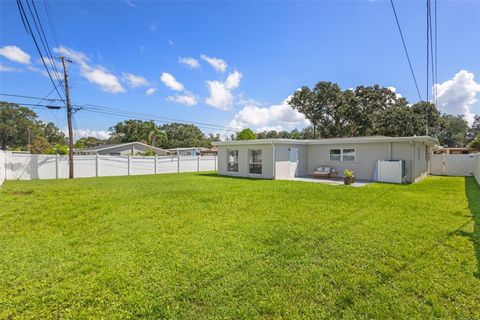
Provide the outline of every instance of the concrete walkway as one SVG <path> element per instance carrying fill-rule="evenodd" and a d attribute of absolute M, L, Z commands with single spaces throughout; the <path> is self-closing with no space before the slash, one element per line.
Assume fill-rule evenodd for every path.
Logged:
<path fill-rule="evenodd" d="M 310 177 L 296 177 L 290 180 L 295 181 L 299 181 L 315 183 L 321 183 L 335 185 L 344 185 L 344 183 L 343 179 L 334 179 L 336 180 L 330 179 L 321 179 Z M 357 187 L 361 187 L 369 184 L 372 181 L 368 181 L 360 180 L 362 181 L 357 181 L 350 186 Z"/>

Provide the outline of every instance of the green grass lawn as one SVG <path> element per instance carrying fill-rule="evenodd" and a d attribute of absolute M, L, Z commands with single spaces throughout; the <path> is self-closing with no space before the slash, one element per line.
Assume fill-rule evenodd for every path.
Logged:
<path fill-rule="evenodd" d="M 226 178 L 204 173 L 59 180 L 7 181 L 0 190 L 0 318 L 111 319 L 132 318 L 167 319 L 336 318 L 393 318 L 414 319 L 437 318 L 480 319 L 480 189 L 472 178 L 431 177 L 416 185 L 391 185 L 373 184 L 360 188 L 299 182 Z"/>

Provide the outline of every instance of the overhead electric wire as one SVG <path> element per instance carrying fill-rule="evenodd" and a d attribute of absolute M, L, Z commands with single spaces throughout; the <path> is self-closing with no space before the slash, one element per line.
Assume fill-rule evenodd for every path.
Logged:
<path fill-rule="evenodd" d="M 435 37 L 434 42 L 435 40 L 435 82 L 438 86 L 438 59 L 437 34 L 438 36 L 437 29 L 437 0 L 434 1 L 435 6 L 434 15 L 435 19 L 433 20 L 435 21 L 434 28 L 435 32 L 434 33 Z M 438 88 L 436 85 L 434 90 L 435 92 L 435 105 L 437 105 L 438 99 Z"/>
<path fill-rule="evenodd" d="M 409 55 L 407 47 L 399 21 L 393 0 L 390 0 L 391 6 L 392 7 L 396 22 L 401 38 L 406 56 L 408 61 L 409 67 L 412 75 L 419 99 L 422 100 L 419 88 L 411 61 Z"/>
<path fill-rule="evenodd" d="M 61 80 L 58 69 L 57 70 L 56 64 L 51 51 L 47 38 L 44 31 L 42 23 L 40 18 L 35 4 L 33 0 L 30 0 L 31 4 L 32 2 L 33 12 L 28 1 L 28 0 L 26 2 L 29 10 L 34 22 L 34 25 L 39 36 L 44 49 L 46 53 L 46 58 L 48 58 L 51 66 L 52 66 L 53 72 L 59 83 Z M 40 59 L 44 59 L 43 55 Z M 65 91 L 63 87 L 61 88 Z"/>
<path fill-rule="evenodd" d="M 430 45 L 430 58 L 431 66 L 432 86 L 431 90 L 432 97 L 433 102 L 435 98 L 434 95 L 434 88 L 436 81 L 435 77 L 434 56 L 433 36 L 432 25 L 432 14 L 431 1 L 427 0 L 429 5 L 429 15 L 428 17 L 429 21 L 429 25 Z"/>
<path fill-rule="evenodd" d="M 430 28 L 430 22 L 429 18 L 430 14 L 430 1 L 428 0 L 426 0 L 427 6 L 427 100 L 426 100 L 428 103 L 428 95 L 430 91 L 429 79 L 430 75 Z"/>
<path fill-rule="evenodd" d="M 76 110 L 81 110 L 86 112 L 95 113 L 118 116 L 125 118 L 135 118 L 141 120 L 152 120 L 167 124 L 172 122 L 176 122 L 197 125 L 195 126 L 211 129 L 223 130 L 231 132 L 238 132 L 241 128 L 220 125 L 179 119 L 159 116 L 157 115 L 143 113 L 128 111 L 110 107 L 87 104 L 81 105 L 75 104 L 71 106 Z M 39 99 L 48 100 L 43 98 L 25 95 L 21 95 L 5 93 L 0 93 L 0 95 L 12 97 L 31 99 Z M 30 105 L 42 107 L 50 107 L 52 106 L 29 103 L 18 103 L 25 105 Z M 48 99 L 49 101 L 56 102 L 61 101 L 58 99 Z"/>
<path fill-rule="evenodd" d="M 21 0 L 17 0 L 17 5 L 19 9 L 20 15 L 22 16 L 22 20 L 25 24 L 28 29 L 27 34 L 28 32 L 31 36 L 36 48 L 38 53 L 42 59 L 41 60 L 47 72 L 48 76 L 54 87 L 54 89 L 63 102 L 65 101 L 63 97 L 57 87 L 57 85 L 53 79 L 49 69 L 46 64 L 43 58 L 42 52 L 38 44 L 37 39 L 36 39 L 29 22 L 24 8 L 23 7 L 23 3 L 22 5 Z"/>
<path fill-rule="evenodd" d="M 59 101 L 62 101 L 59 99 L 50 98 L 48 99 L 46 98 L 36 97 L 24 95 L 11 94 L 5 93 L 0 93 L 0 95 L 5 96 L 14 97 L 23 98 L 39 100 Z M 54 90 L 55 89 L 51 89 L 53 90 L 49 92 L 53 92 Z M 48 96 L 50 93 L 47 95 Z"/>
<path fill-rule="evenodd" d="M 50 7 L 48 1 L 42 1 L 44 5 L 45 10 L 49 23 L 50 29 L 56 45 L 59 46 L 58 35 L 57 37 L 56 29 L 54 26 L 53 19 L 52 21 L 50 10 L 51 12 Z"/>

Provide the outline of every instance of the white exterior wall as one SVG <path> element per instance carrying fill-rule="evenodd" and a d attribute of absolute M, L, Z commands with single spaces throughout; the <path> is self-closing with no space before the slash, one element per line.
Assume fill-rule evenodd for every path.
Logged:
<path fill-rule="evenodd" d="M 298 172 L 297 176 L 308 176 L 308 148 L 306 145 L 290 144 L 275 144 L 275 158 L 276 162 L 275 173 L 276 173 L 275 178 L 278 179 L 288 179 L 292 178 L 290 175 L 290 148 L 298 148 Z"/>
<path fill-rule="evenodd" d="M 251 144 L 253 145 L 223 146 L 219 146 L 218 157 L 218 173 L 221 175 L 247 177 L 271 179 L 274 179 L 273 168 L 273 148 L 271 144 Z M 248 149 L 257 150 L 262 150 L 262 175 L 249 174 L 248 154 Z M 227 172 L 227 150 L 239 150 L 238 163 L 238 172 Z"/>
<path fill-rule="evenodd" d="M 315 145 L 313 144 L 308 146 L 308 174 L 312 174 L 317 166 L 329 166 L 337 170 L 340 176 L 343 176 L 344 169 L 353 170 L 357 178 L 363 180 L 372 180 L 373 174 L 373 167 L 376 160 L 391 160 L 390 143 L 386 142 L 384 143 L 368 143 L 346 144 L 329 144 Z M 356 160 L 347 162 L 337 161 L 330 161 L 330 149 L 355 149 L 356 155 Z"/>

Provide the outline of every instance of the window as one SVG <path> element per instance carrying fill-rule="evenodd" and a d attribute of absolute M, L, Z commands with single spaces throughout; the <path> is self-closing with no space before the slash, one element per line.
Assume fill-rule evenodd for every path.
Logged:
<path fill-rule="evenodd" d="M 355 161 L 355 149 L 342 149 L 342 161 Z"/>
<path fill-rule="evenodd" d="M 262 174 L 262 150 L 249 150 L 249 173 L 252 174 Z"/>
<path fill-rule="evenodd" d="M 238 150 L 227 150 L 227 171 L 232 172 L 238 172 Z"/>
<path fill-rule="evenodd" d="M 346 162 L 355 161 L 356 159 L 355 149 L 330 149 L 330 161 L 341 161 Z"/>
<path fill-rule="evenodd" d="M 330 161 L 341 161 L 341 149 L 330 149 Z"/>

